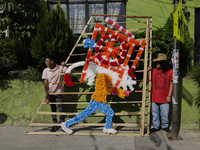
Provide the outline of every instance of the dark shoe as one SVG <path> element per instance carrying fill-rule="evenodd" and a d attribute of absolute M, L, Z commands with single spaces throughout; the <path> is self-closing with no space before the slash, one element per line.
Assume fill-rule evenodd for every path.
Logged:
<path fill-rule="evenodd" d="M 166 131 L 167 133 L 171 133 L 171 130 L 168 128 L 163 128 L 162 130 Z"/>
<path fill-rule="evenodd" d="M 60 127 L 56 126 L 53 126 L 50 130 L 50 132 L 57 132 L 55 131 L 59 130 Z"/>
<path fill-rule="evenodd" d="M 150 130 L 150 133 L 153 133 L 159 131 L 159 129 L 153 128 Z"/>

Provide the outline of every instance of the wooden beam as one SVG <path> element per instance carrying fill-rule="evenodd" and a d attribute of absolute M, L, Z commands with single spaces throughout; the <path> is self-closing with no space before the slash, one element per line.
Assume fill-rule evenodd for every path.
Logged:
<path fill-rule="evenodd" d="M 67 112 L 69 113 L 61 112 L 44 112 L 40 111 L 36 114 L 52 115 L 77 115 L 80 113 L 78 112 Z M 133 115 L 141 115 L 141 112 L 117 112 L 113 115 L 117 116 L 121 116 L 120 115 L 122 116 Z M 105 114 L 101 113 L 93 113 L 90 115 L 95 116 L 107 116 Z M 147 112 L 146 114 L 148 114 Z"/>
<path fill-rule="evenodd" d="M 122 23 L 145 23 L 146 25 L 146 21 L 136 21 L 132 22 L 115 22 L 119 24 Z M 97 23 L 99 24 L 109 24 L 106 22 L 99 22 L 101 23 Z M 96 23 L 90 23 L 87 25 L 95 25 Z M 127 30 L 129 30 L 128 28 Z"/>
<path fill-rule="evenodd" d="M 109 102 L 106 104 L 130 104 L 133 103 L 131 104 L 138 103 L 142 103 L 142 101 L 120 101 L 118 102 Z M 89 102 L 50 102 L 46 105 L 51 104 L 69 104 L 67 105 L 72 104 L 89 104 Z M 42 104 L 46 104 L 44 101 Z M 149 103 L 149 101 L 147 101 L 145 102 Z"/>
<path fill-rule="evenodd" d="M 147 74 L 147 68 L 148 58 L 148 54 L 149 42 L 147 42 L 145 47 L 144 60 L 145 58 L 144 65 L 143 80 L 143 87 L 142 98 L 142 102 L 141 117 L 141 125 L 140 132 L 141 136 L 144 136 L 144 125 L 145 109 L 145 104 L 146 94 Z M 149 37 L 149 18 L 147 18 L 146 31 L 146 41 L 148 41 Z"/>
<path fill-rule="evenodd" d="M 115 127 L 119 126 L 134 127 L 139 127 L 142 125 L 139 123 L 112 123 L 112 126 Z M 59 126 L 62 124 L 58 123 L 32 123 L 29 125 L 34 126 L 38 126 L 42 127 L 51 126 Z M 83 127 L 90 126 L 105 126 L 105 123 L 80 123 L 72 125 L 75 126 L 79 126 Z M 147 123 L 146 122 L 145 126 L 149 125 Z"/>
<path fill-rule="evenodd" d="M 92 94 L 95 92 L 63 92 L 59 93 L 49 93 L 49 95 L 53 95 L 58 94 L 56 95 L 61 94 L 73 94 L 71 95 L 76 94 Z M 128 91 L 131 93 L 141 93 L 144 91 L 140 90 L 137 90 L 133 91 Z M 148 92 L 149 92 L 149 90 L 145 90 Z"/>
<path fill-rule="evenodd" d="M 152 16 L 134 16 L 120 15 L 114 15 L 100 14 L 92 14 L 92 16 L 102 16 L 115 17 L 119 17 L 132 18 L 152 18 Z"/>

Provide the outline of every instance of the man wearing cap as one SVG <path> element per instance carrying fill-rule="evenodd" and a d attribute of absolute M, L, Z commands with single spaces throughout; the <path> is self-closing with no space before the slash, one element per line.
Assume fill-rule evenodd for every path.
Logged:
<path fill-rule="evenodd" d="M 167 60 L 167 56 L 165 54 L 161 53 L 160 53 L 156 56 L 158 57 L 152 60 L 156 63 L 156 68 L 147 67 L 149 71 L 152 70 L 152 85 L 151 96 L 152 118 L 153 128 L 151 129 L 151 133 L 158 131 L 161 128 L 168 133 L 170 133 L 169 126 L 168 116 L 169 110 L 169 104 L 171 101 L 172 94 L 173 88 L 173 72 L 170 68 L 169 60 Z M 160 123 L 160 115 L 161 117 L 161 126 Z"/>

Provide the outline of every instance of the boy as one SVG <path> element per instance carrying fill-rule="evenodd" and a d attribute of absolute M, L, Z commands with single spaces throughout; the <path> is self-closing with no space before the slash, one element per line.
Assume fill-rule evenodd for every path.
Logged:
<path fill-rule="evenodd" d="M 167 56 L 165 54 L 159 53 L 156 59 L 153 59 L 153 60 L 156 64 L 156 68 L 147 67 L 149 71 L 152 70 L 152 88 L 151 92 L 152 112 L 152 118 L 153 128 L 151 129 L 151 133 L 158 131 L 160 128 L 160 114 L 161 116 L 161 128 L 168 133 L 172 132 L 169 129 L 168 125 L 169 123 L 168 118 L 169 108 L 169 104 L 171 101 L 172 94 L 173 90 L 173 81 L 172 83 L 173 77 L 173 72 L 170 68 L 169 60 L 167 60 Z"/>
<path fill-rule="evenodd" d="M 49 102 L 62 102 L 62 95 L 58 94 L 52 95 L 48 95 L 48 93 L 60 93 L 64 91 L 63 89 L 63 85 L 61 84 L 54 84 L 51 90 L 49 92 L 49 90 L 51 87 L 56 78 L 58 73 L 59 73 L 63 66 L 66 66 L 65 62 L 62 62 L 61 65 L 57 65 L 55 62 L 55 57 L 52 55 L 48 55 L 47 57 L 46 55 L 45 63 L 47 67 L 43 70 L 42 79 L 44 79 L 44 86 L 46 94 L 46 104 L 49 104 Z M 58 108 L 58 112 L 62 112 L 62 104 L 57 104 L 57 106 L 56 108 L 56 104 L 50 104 L 51 110 L 52 112 L 56 112 Z M 50 132 L 55 132 L 61 127 L 55 126 L 53 126 L 50 130 Z M 52 117 L 53 123 L 57 123 L 57 115 L 52 115 Z M 62 76 L 60 75 L 56 81 L 56 83 L 62 83 Z M 63 115 L 60 115 L 60 122 L 64 122 L 65 120 Z M 62 71 L 63 72 L 65 72 L 67 68 L 65 67 L 64 67 Z"/>

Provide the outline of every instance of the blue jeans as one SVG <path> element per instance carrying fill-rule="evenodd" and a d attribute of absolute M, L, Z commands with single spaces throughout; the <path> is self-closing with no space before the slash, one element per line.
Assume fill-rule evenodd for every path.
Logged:
<path fill-rule="evenodd" d="M 152 102 L 152 113 L 153 123 L 152 121 L 153 125 L 153 128 L 159 129 L 160 125 L 160 114 L 161 116 L 161 128 L 164 129 L 162 128 L 167 128 L 168 126 L 169 121 L 168 121 L 169 105 L 168 103 L 158 103 Z"/>
<path fill-rule="evenodd" d="M 97 102 L 91 99 L 89 106 L 82 112 L 78 114 L 78 115 L 71 119 L 67 121 L 66 122 L 65 124 L 68 129 L 72 124 L 73 124 L 77 123 L 83 120 L 93 113 L 94 111 L 98 109 L 99 110 L 103 113 L 106 114 L 106 121 L 105 128 L 110 129 L 111 127 L 112 120 L 114 113 L 114 111 L 106 104 L 101 102 Z"/>

